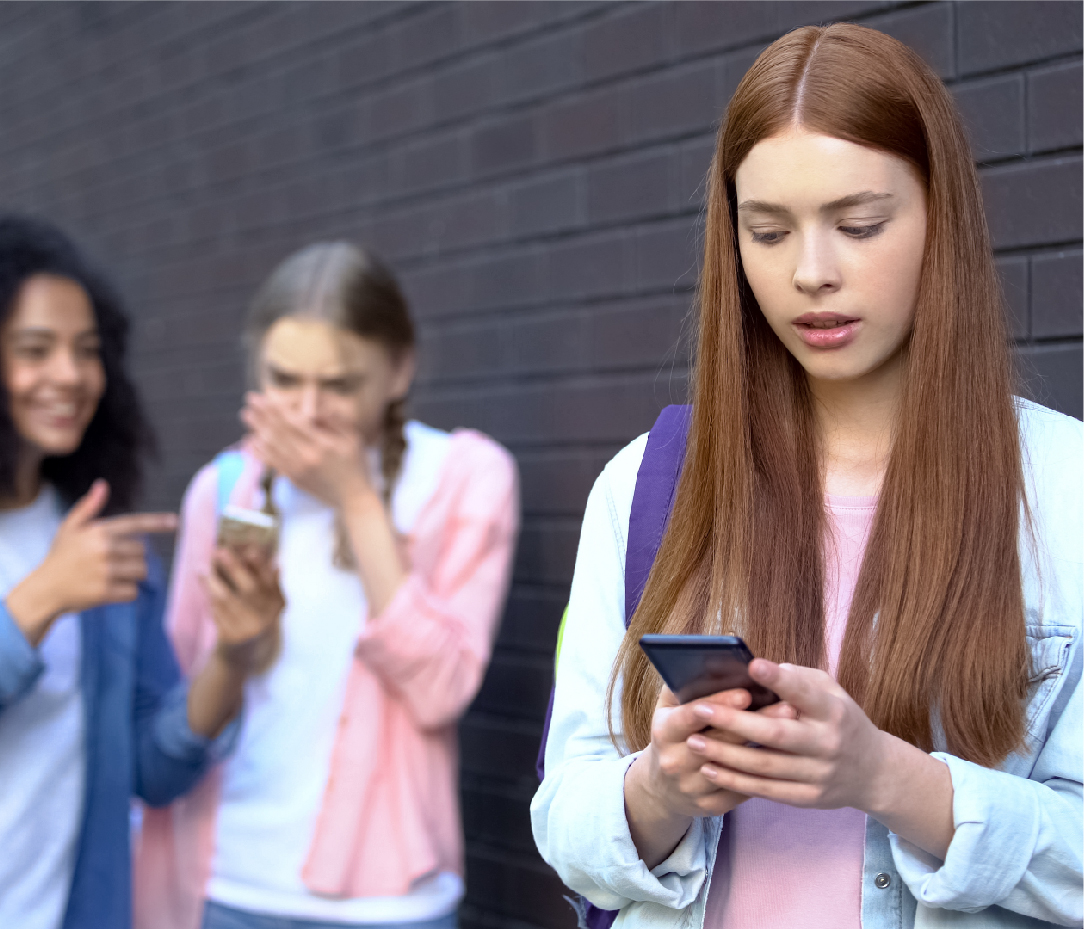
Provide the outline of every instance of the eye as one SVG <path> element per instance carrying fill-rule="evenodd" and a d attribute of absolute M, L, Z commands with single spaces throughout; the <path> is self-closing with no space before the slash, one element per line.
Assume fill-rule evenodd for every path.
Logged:
<path fill-rule="evenodd" d="M 272 385 L 281 389 L 289 389 L 296 388 L 299 384 L 299 380 L 296 376 L 273 369 L 269 373 L 269 380 Z"/>
<path fill-rule="evenodd" d="M 841 232 L 853 239 L 867 239 L 878 235 L 883 231 L 885 224 L 884 220 L 881 223 L 852 226 L 839 226 Z"/>
<path fill-rule="evenodd" d="M 761 232 L 753 230 L 751 233 L 753 242 L 762 244 L 771 245 L 780 242 L 786 235 L 785 231 L 774 230 Z"/>
<path fill-rule="evenodd" d="M 324 383 L 326 389 L 341 396 L 350 396 L 357 392 L 361 382 L 361 379 L 357 377 L 346 377 L 342 378 L 330 379 Z"/>
<path fill-rule="evenodd" d="M 88 360 L 98 360 L 101 356 L 101 345 L 97 342 L 83 344 L 78 348 L 78 353 L 81 358 Z"/>
<path fill-rule="evenodd" d="M 14 353 L 18 358 L 30 361 L 43 361 L 48 357 L 50 350 L 50 346 L 43 344 L 38 344 L 27 343 L 15 346 Z"/>

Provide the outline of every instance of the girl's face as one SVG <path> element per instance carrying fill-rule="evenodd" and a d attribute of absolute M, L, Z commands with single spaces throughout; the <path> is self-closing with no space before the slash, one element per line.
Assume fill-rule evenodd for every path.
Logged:
<path fill-rule="evenodd" d="M 260 361 L 260 385 L 263 393 L 304 416 L 314 426 L 357 430 L 367 445 L 376 445 L 381 438 L 384 412 L 389 403 L 405 396 L 413 377 L 413 357 L 410 352 L 397 356 L 380 343 L 337 328 L 324 321 L 299 317 L 284 317 L 273 323 L 263 339 Z"/>
<path fill-rule="evenodd" d="M 93 416 L 106 385 L 97 325 L 89 297 L 80 285 L 66 278 L 42 274 L 27 279 L 16 296 L 14 310 L 4 325 L 0 342 L 5 387 L 9 398 L 9 411 L 20 438 L 39 455 L 64 455 L 76 451 Z"/>
<path fill-rule="evenodd" d="M 897 369 L 912 326 L 922 267 L 926 230 L 925 186 L 910 164 L 895 156 L 839 139 L 796 129 L 768 138 L 755 145 L 736 172 L 739 250 L 746 276 L 768 324 L 813 380 L 845 381 Z"/>

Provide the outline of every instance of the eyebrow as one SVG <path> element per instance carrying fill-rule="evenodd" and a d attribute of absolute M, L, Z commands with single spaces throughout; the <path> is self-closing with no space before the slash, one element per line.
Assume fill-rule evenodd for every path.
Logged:
<path fill-rule="evenodd" d="M 303 373 L 283 367 L 271 361 L 266 361 L 267 367 L 276 376 L 300 379 L 310 377 L 321 383 L 333 382 L 360 378 L 364 376 L 361 372 L 347 370 L 334 374 L 328 374 L 309 376 Z"/>
<path fill-rule="evenodd" d="M 828 212 L 893 199 L 895 195 L 885 192 L 865 191 L 845 196 L 824 204 L 820 208 L 820 212 Z M 774 215 L 790 215 L 790 211 L 787 207 L 780 205 L 758 200 L 747 200 L 738 205 L 739 212 L 750 212 Z"/>
<path fill-rule="evenodd" d="M 27 337 L 32 338 L 56 338 L 57 334 L 55 330 L 47 327 L 20 327 L 12 330 L 12 338 L 23 338 Z M 90 338 L 100 338 L 100 334 L 97 328 L 92 328 L 75 334 L 75 338 L 79 339 Z"/>

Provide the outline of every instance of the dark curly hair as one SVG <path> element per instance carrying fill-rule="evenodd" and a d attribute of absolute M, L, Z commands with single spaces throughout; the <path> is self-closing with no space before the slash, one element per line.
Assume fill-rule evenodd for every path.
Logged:
<path fill-rule="evenodd" d="M 106 512 L 115 513 L 131 509 L 141 488 L 144 457 L 156 451 L 155 438 L 134 386 L 125 369 L 129 322 L 118 293 L 98 270 L 88 263 L 69 237 L 56 227 L 37 218 L 14 214 L 0 214 L 0 327 L 5 326 L 14 310 L 22 284 L 35 275 L 51 275 L 80 284 L 90 299 L 100 337 L 100 355 L 105 375 L 105 388 L 94 415 L 77 450 L 67 455 L 45 457 L 41 476 L 54 485 L 65 504 L 70 505 L 83 495 L 97 478 L 104 478 L 111 488 Z M 14 494 L 20 439 L 11 416 L 4 378 L 0 381 L 0 494 Z"/>

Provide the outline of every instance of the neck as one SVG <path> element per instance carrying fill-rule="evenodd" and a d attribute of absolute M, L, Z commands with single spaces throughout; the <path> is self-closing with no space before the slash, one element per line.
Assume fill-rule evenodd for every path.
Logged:
<path fill-rule="evenodd" d="M 27 506 L 36 499 L 40 489 L 41 479 L 41 467 L 44 456 L 39 452 L 23 443 L 20 448 L 20 452 L 16 466 L 14 486 L 11 493 L 0 495 L 0 510 L 16 509 Z"/>
<path fill-rule="evenodd" d="M 826 493 L 850 496 L 873 496 L 879 492 L 892 447 L 893 435 L 902 391 L 903 369 L 902 359 L 897 359 L 860 378 L 845 381 L 809 379 L 823 456 Z"/>

